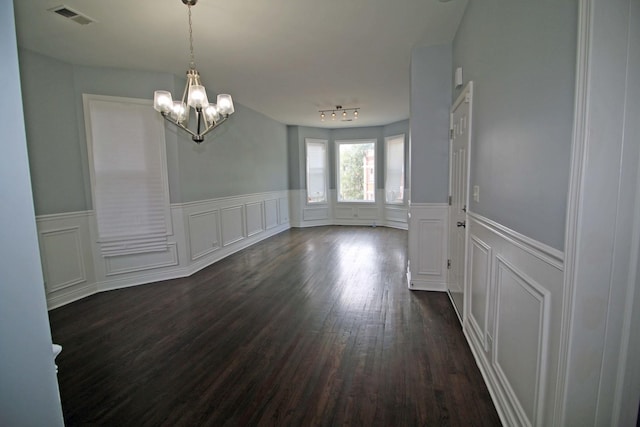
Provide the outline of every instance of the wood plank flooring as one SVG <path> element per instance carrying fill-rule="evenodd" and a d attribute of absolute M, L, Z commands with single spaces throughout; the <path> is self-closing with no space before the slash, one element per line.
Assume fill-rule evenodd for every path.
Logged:
<path fill-rule="evenodd" d="M 54 341 L 64 346 L 58 360 L 60 390 L 66 426 L 276 426 L 349 425 L 376 426 L 493 426 L 501 424 L 446 293 L 412 292 L 406 288 L 407 232 L 383 227 L 332 227 L 291 229 L 229 257 L 185 279 L 179 279 L 98 294 L 49 312 Z"/>

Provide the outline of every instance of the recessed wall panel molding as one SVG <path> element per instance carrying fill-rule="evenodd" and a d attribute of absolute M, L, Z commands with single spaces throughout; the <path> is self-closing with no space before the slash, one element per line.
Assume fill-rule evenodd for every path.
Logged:
<path fill-rule="evenodd" d="M 270 230 L 278 225 L 278 199 L 269 199 L 264 201 L 264 209 L 265 225 L 265 229 Z"/>
<path fill-rule="evenodd" d="M 176 243 L 170 242 L 165 251 L 151 252 L 118 256 L 104 257 L 106 276 L 110 276 L 143 271 L 174 266 L 178 266 L 178 259 Z"/>
<path fill-rule="evenodd" d="M 490 247 L 473 235 L 470 240 L 469 252 L 468 281 L 468 291 L 464 293 L 468 296 L 468 304 L 469 310 L 467 318 L 470 326 L 473 330 L 485 351 L 488 351 L 488 340 L 489 332 L 487 328 L 488 324 L 490 288 L 491 258 L 492 256 Z"/>
<path fill-rule="evenodd" d="M 334 212 L 335 218 L 339 220 L 342 219 L 351 219 L 356 218 L 357 214 L 357 213 L 356 209 L 352 206 L 341 206 L 339 205 L 335 207 Z"/>
<path fill-rule="evenodd" d="M 328 206 L 323 206 L 321 207 L 309 207 L 303 209 L 303 221 L 311 221 L 326 220 L 330 218 Z"/>
<path fill-rule="evenodd" d="M 504 425 L 540 426 L 553 425 L 556 408 L 555 402 L 559 378 L 560 330 L 562 315 L 563 254 L 476 213 L 469 211 L 467 225 L 470 235 L 467 259 L 467 301 L 465 307 L 466 319 L 463 330 L 493 398 Z"/>
<path fill-rule="evenodd" d="M 358 206 L 356 209 L 356 214 L 357 218 L 364 220 L 376 220 L 379 218 L 378 211 L 378 207 L 376 206 L 368 207 L 370 206 Z"/>
<path fill-rule="evenodd" d="M 541 394 L 546 376 L 549 315 L 549 293 L 539 284 L 502 258 L 498 255 L 496 269 L 497 300 L 496 309 L 496 328 L 494 342 L 493 364 L 498 377 L 509 398 L 518 418 L 522 425 L 534 425 L 534 420 L 541 420 L 543 415 L 541 412 L 543 401 Z"/>
<path fill-rule="evenodd" d="M 93 211 L 84 211 L 59 214 L 37 216 L 36 220 L 45 285 L 48 307 L 53 308 L 95 293 L 95 286 L 96 278 L 92 255 L 92 247 L 90 233 L 90 221 L 93 216 Z"/>
<path fill-rule="evenodd" d="M 413 204 L 410 208 L 409 233 L 409 245 L 410 275 L 409 288 L 415 290 L 426 290 L 445 291 L 447 276 L 447 250 L 448 204 Z"/>
<path fill-rule="evenodd" d="M 385 220 L 393 222 L 406 223 L 408 222 L 408 210 L 405 206 L 399 207 L 387 205 L 384 209 L 384 216 Z"/>
<path fill-rule="evenodd" d="M 280 224 L 290 223 L 289 222 L 289 201 L 288 197 L 282 197 L 278 199 L 279 207 L 278 211 L 279 215 L 279 220 Z"/>
<path fill-rule="evenodd" d="M 48 292 L 60 290 L 86 281 L 86 274 L 84 266 L 85 262 L 82 247 L 79 227 L 66 228 L 44 231 L 40 232 L 40 236 L 43 268 L 45 283 L 45 287 Z"/>
<path fill-rule="evenodd" d="M 221 217 L 222 239 L 223 246 L 228 246 L 245 238 L 244 225 L 244 205 L 238 205 L 221 209 Z"/>
<path fill-rule="evenodd" d="M 289 228 L 288 215 L 288 190 L 218 198 L 170 205 L 174 233 L 168 237 L 168 249 L 110 256 L 104 256 L 97 242 L 96 218 L 93 211 L 88 211 L 39 216 L 37 221 L 43 270 L 46 278 L 47 301 L 49 310 L 98 292 L 188 276 L 230 255 Z"/>
<path fill-rule="evenodd" d="M 190 247 L 190 259 L 194 261 L 220 248 L 221 244 L 219 231 L 220 225 L 220 215 L 218 210 L 207 211 L 189 214 L 188 217 L 188 227 Z"/>
<path fill-rule="evenodd" d="M 245 203 L 246 221 L 245 227 L 247 231 L 247 237 L 252 236 L 264 231 L 263 216 L 263 202 L 255 202 L 246 204 Z"/>

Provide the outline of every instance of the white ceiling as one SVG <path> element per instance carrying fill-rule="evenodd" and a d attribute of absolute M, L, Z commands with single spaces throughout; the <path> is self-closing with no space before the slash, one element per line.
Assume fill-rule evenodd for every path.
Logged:
<path fill-rule="evenodd" d="M 409 118 L 410 58 L 413 47 L 451 42 L 468 0 L 322 0 L 201 0 L 192 8 L 196 62 L 204 83 L 209 89 L 231 94 L 236 102 L 260 112 L 282 123 L 319 127 L 344 127 L 382 125 Z M 189 59 L 187 7 L 179 0 L 24 0 L 14 2 L 19 46 L 75 64 L 169 72 L 183 76 Z M 320 122 L 318 110 L 337 106 L 361 108 L 359 120 L 352 122 L 329 121 Z M 80 25 L 46 10 L 62 4 L 95 20 L 91 25 Z"/>

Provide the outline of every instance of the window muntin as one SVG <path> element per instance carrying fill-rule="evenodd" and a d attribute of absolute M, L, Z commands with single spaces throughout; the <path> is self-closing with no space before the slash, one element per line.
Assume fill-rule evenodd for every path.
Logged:
<path fill-rule="evenodd" d="M 404 204 L 404 179 L 405 173 L 404 169 L 405 161 L 405 153 L 404 134 L 385 138 L 385 202 L 389 204 Z"/>
<path fill-rule="evenodd" d="M 375 178 L 376 174 L 376 145 L 375 140 L 357 140 L 355 141 L 336 141 L 337 173 L 337 196 L 338 202 L 367 202 L 371 203 L 375 202 L 376 182 Z"/>
<path fill-rule="evenodd" d="M 307 204 L 322 203 L 327 203 L 327 146 L 328 140 L 322 140 L 306 138 L 305 140 L 306 152 L 306 180 Z"/>

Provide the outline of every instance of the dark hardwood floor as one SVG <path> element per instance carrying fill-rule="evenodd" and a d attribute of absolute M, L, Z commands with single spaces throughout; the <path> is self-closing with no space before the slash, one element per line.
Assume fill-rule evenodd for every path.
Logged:
<path fill-rule="evenodd" d="M 321 227 L 289 230 L 216 263 L 190 277 L 98 294 L 49 312 L 54 341 L 64 346 L 58 359 L 60 392 L 67 426 L 105 425 L 110 426 L 246 426 L 268 425 L 457 426 L 492 426 L 501 424 L 446 293 L 412 292 L 406 288 L 407 232 L 379 227 Z"/>

